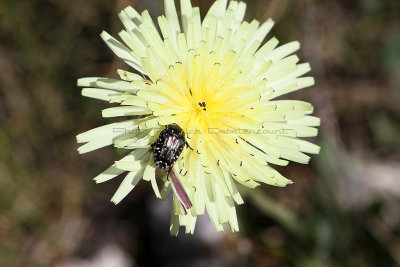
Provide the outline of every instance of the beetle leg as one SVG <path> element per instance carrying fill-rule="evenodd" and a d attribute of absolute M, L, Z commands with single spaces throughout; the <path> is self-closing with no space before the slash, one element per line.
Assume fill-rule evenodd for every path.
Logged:
<path fill-rule="evenodd" d="M 153 149 L 154 151 L 154 148 L 156 144 L 156 142 L 152 143 L 150 146 L 152 151 Z"/>
<path fill-rule="evenodd" d="M 185 143 L 192 151 L 194 150 L 189 144 L 186 140 Z"/>

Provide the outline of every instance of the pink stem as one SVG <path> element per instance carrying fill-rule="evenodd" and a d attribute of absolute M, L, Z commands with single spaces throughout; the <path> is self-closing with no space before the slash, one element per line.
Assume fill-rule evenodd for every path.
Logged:
<path fill-rule="evenodd" d="M 178 178 L 172 169 L 169 174 L 170 174 L 172 184 L 174 191 L 181 203 L 185 209 L 190 209 L 192 206 L 192 204 L 186 192 Z"/>

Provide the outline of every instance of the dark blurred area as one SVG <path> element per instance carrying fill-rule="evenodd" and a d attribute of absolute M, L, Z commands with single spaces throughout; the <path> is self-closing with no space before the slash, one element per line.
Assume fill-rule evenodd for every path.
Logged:
<path fill-rule="evenodd" d="M 108 107 L 107 103 L 82 97 L 76 85 L 76 78 L 88 76 L 101 76 L 117 78 L 116 68 L 129 68 L 113 55 L 98 36 L 103 29 L 115 36 L 123 28 L 117 17 L 119 11 L 130 4 L 140 12 L 148 8 L 153 18 L 163 13 L 163 1 L 49 0 L 1 0 L 0 5 L 0 266 L 112 267 L 145 266 L 300 266 L 400 266 L 400 12 L 400 0 L 297 0 L 247 0 L 246 20 L 274 18 L 276 24 L 270 37 L 275 36 L 283 43 L 299 39 L 302 45 L 299 55 L 302 61 L 311 63 L 315 86 L 284 97 L 313 102 L 316 115 L 322 119 L 319 137 L 312 140 L 322 147 L 320 155 L 313 156 L 309 166 L 292 163 L 279 171 L 297 183 L 286 188 L 264 187 L 254 190 L 243 190 L 245 204 L 237 207 L 241 232 L 232 234 L 227 227 L 225 233 L 216 233 L 205 215 L 199 218 L 194 236 L 181 233 L 178 237 L 169 237 L 170 201 L 157 200 L 148 183 L 143 182 L 117 207 L 108 201 L 122 180 L 118 178 L 96 186 L 92 178 L 119 158 L 112 147 L 78 156 L 75 138 L 77 134 L 109 122 L 101 117 L 101 109 Z M 203 16 L 211 5 L 211 0 L 192 0 L 193 5 L 200 6 Z"/>

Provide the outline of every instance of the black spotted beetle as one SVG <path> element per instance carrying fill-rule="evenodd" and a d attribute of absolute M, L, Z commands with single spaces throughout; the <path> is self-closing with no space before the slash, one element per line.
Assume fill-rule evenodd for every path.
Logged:
<path fill-rule="evenodd" d="M 168 170 L 168 174 L 171 178 L 171 183 L 175 192 L 179 199 L 185 209 L 188 209 L 192 207 L 192 204 L 187 194 L 178 178 L 172 169 L 173 165 L 177 160 L 182 152 L 185 145 L 186 145 L 193 150 L 185 140 L 185 133 L 179 125 L 175 124 L 169 124 L 160 134 L 157 140 L 151 146 L 154 150 L 154 162 L 157 167 L 164 170 Z"/>
<path fill-rule="evenodd" d="M 156 166 L 161 169 L 171 169 L 173 165 L 179 157 L 186 143 L 185 136 L 184 132 L 181 127 L 176 124 L 171 124 L 166 126 L 166 127 L 160 134 L 156 142 L 152 145 L 154 148 L 154 161 Z"/>

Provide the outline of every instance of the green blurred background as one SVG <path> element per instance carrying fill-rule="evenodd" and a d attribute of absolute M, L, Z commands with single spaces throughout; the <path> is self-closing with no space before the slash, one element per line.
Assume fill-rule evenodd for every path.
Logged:
<path fill-rule="evenodd" d="M 176 238 L 169 236 L 170 202 L 156 199 L 148 183 L 143 182 L 116 208 L 109 200 L 121 180 L 117 179 L 97 186 L 91 179 L 118 158 L 114 150 L 110 148 L 78 156 L 75 135 L 110 121 L 101 118 L 101 109 L 108 107 L 107 103 L 82 97 L 76 85 L 76 78 L 88 76 L 103 76 L 116 78 L 116 68 L 128 68 L 110 52 L 98 35 L 103 29 L 116 36 L 122 26 L 116 14 L 126 6 L 132 4 L 139 12 L 148 9 L 154 18 L 163 13 L 163 1 L 93 0 L 0 0 L 0 266 L 114 267 L 149 266 L 400 266 L 400 11 L 400 0 L 256 0 L 248 1 L 247 20 L 272 18 L 277 22 L 270 36 L 275 36 L 283 43 L 298 40 L 303 44 L 298 56 L 311 64 L 316 86 L 284 97 L 311 101 L 315 106 L 316 115 L 322 118 L 320 134 L 314 141 L 322 147 L 321 154 L 313 157 L 309 165 L 292 164 L 279 170 L 297 183 L 284 189 L 265 186 L 254 191 L 244 191 L 245 203 L 237 208 L 241 231 L 237 233 L 215 233 L 206 216 L 200 217 L 194 237 L 181 234 Z M 193 5 L 200 6 L 203 16 L 211 4 L 211 0 L 193 0 Z"/>

